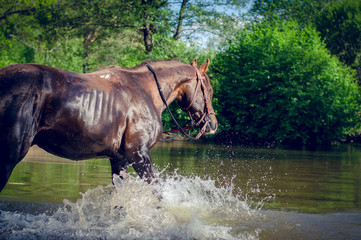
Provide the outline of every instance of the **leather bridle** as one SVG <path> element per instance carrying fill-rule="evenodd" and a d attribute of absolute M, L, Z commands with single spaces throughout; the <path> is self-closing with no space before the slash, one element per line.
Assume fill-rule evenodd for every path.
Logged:
<path fill-rule="evenodd" d="M 204 119 L 208 116 L 212 114 L 215 115 L 214 111 L 210 109 L 207 94 L 207 90 L 205 85 L 204 80 L 199 71 L 197 67 L 194 67 L 196 71 L 197 81 L 197 83 L 194 94 L 190 103 L 187 108 L 182 108 L 182 110 L 187 111 L 188 114 L 191 120 L 191 127 L 198 126 L 199 126 Z M 173 120 L 179 129 L 179 131 L 183 132 L 184 135 L 193 140 L 198 140 L 204 133 L 208 124 L 208 121 L 205 121 L 205 123 L 195 138 L 191 136 L 185 132 L 184 128 L 182 128 L 174 116 L 169 108 L 168 104 L 167 104 L 162 91 L 156 74 L 153 68 L 148 64 L 147 63 L 147 67 L 153 74 L 162 100 L 170 114 Z M 192 106 L 195 100 L 199 87 L 200 85 L 203 94 L 204 102 L 204 112 L 201 118 L 195 124 L 195 122 L 190 111 L 190 109 Z"/>

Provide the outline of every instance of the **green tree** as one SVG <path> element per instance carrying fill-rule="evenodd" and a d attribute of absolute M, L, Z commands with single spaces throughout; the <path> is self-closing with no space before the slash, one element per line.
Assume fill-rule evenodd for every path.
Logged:
<path fill-rule="evenodd" d="M 314 24 L 316 19 L 329 2 L 336 1 L 338 0 L 274 0 L 255 0 L 250 11 L 251 14 L 255 17 L 261 16 L 266 19 L 296 20 L 299 24 L 303 25 Z"/>
<path fill-rule="evenodd" d="M 111 35 L 123 33 L 124 29 L 133 29 L 140 28 L 140 26 L 137 22 L 140 9 L 138 1 L 120 0 L 105 0 L 107 1 L 95 0 L 91 1 L 85 0 L 81 0 L 77 1 L 63 1 L 61 7 L 61 11 L 57 13 L 54 19 L 58 32 L 61 37 L 76 38 L 81 38 L 83 43 L 83 50 L 82 55 L 85 60 L 83 64 L 83 71 L 87 73 L 90 69 L 90 58 L 93 53 L 92 48 L 97 45 L 99 45 L 102 40 L 107 38 Z"/>
<path fill-rule="evenodd" d="M 347 65 L 357 70 L 357 75 L 359 83 L 361 83 L 361 68 L 360 64 L 361 60 L 361 42 L 358 40 L 361 39 L 361 0 L 345 0 L 343 1 L 336 1 L 330 2 L 317 19 L 316 24 L 317 28 L 320 32 L 325 42 L 327 47 L 331 52 L 332 54 L 337 55 L 339 59 Z"/>
<path fill-rule="evenodd" d="M 20 52 L 10 47 L 10 45 L 23 45 L 25 56 L 20 56 L 16 62 L 26 62 L 43 61 L 38 63 L 50 64 L 54 62 L 61 63 L 56 59 L 57 53 L 59 59 L 65 53 L 67 59 L 71 59 L 70 55 L 74 54 L 74 59 L 78 60 L 83 59 L 81 63 L 75 65 L 83 65 L 83 72 L 96 68 L 98 60 L 94 60 L 95 50 L 105 52 L 101 45 L 117 38 L 122 39 L 114 45 L 121 43 L 131 43 L 130 49 L 137 45 L 136 51 L 130 51 L 131 54 L 142 55 L 137 51 L 144 51 L 149 58 L 158 55 L 151 53 L 156 45 L 168 45 L 159 42 L 160 38 L 169 43 L 171 38 L 178 40 L 184 32 L 193 33 L 197 27 L 196 33 L 210 32 L 214 29 L 223 30 L 235 19 L 227 18 L 227 14 L 220 13 L 215 8 L 225 6 L 239 8 L 245 0 L 232 1 L 228 0 L 200 1 L 187 0 L 170 2 L 166 0 L 95 0 L 91 1 L 85 0 L 73 1 L 39 0 L 35 1 L 25 0 L 10 1 L 4 0 L 0 6 L 0 24 L 2 35 L 2 44 L 5 55 L 14 55 L 7 50 L 15 51 L 17 57 Z M 69 42 L 74 43 L 78 48 L 77 52 L 69 46 Z M 127 41 L 123 34 L 131 34 Z M 3 65 L 9 63 L 9 56 L 7 58 Z M 137 44 L 142 42 L 143 48 Z M 82 47 L 77 44 L 82 41 Z"/>
<path fill-rule="evenodd" d="M 225 51 L 218 54 L 212 67 L 214 77 L 218 82 L 217 92 L 219 103 L 221 124 L 224 130 L 235 130 L 245 141 L 269 143 L 302 144 L 328 143 L 341 138 L 354 123 L 355 115 L 358 110 L 359 90 L 352 76 L 352 72 L 349 68 L 342 65 L 336 58 L 332 57 L 322 42 L 316 30 L 312 27 L 300 27 L 295 21 L 288 22 L 266 23 L 253 26 L 251 29 L 239 32 L 236 39 L 230 42 Z"/>
<path fill-rule="evenodd" d="M 211 1 L 207 0 L 182 0 L 172 4 L 175 6 L 177 12 L 172 14 L 174 16 L 172 20 L 173 30 L 174 28 L 173 38 L 177 40 L 182 35 L 186 36 L 190 34 L 194 34 L 196 32 L 205 33 L 211 33 L 223 36 L 234 32 L 234 28 L 239 27 L 239 25 L 242 21 L 237 14 L 247 6 L 245 5 L 251 1 L 247 0 L 215 0 Z"/>
<path fill-rule="evenodd" d="M 40 1 L 34 1 L 24 0 L 14 1 L 4 0 L 0 6 L 0 42 L 2 59 L 0 66 L 3 66 L 12 63 L 33 62 L 34 60 L 36 51 L 41 52 L 45 52 L 49 51 L 49 44 L 55 39 L 51 36 L 54 36 L 52 28 L 47 29 L 43 28 L 50 23 L 51 14 L 49 10 L 55 5 L 56 1 L 52 0 Z"/>
<path fill-rule="evenodd" d="M 335 0 L 323 0 L 319 1 L 311 0 L 255 0 L 251 11 L 254 16 L 261 16 L 266 19 L 273 19 L 278 18 L 284 20 L 292 19 L 304 26 L 310 24 L 314 25 L 321 34 L 322 38 L 326 43 L 327 48 L 344 63 L 356 70 L 356 74 L 359 84 L 361 83 L 361 69 L 360 64 L 361 48 L 361 44 L 358 40 L 361 36 L 361 0 L 345 0 L 341 1 Z"/>

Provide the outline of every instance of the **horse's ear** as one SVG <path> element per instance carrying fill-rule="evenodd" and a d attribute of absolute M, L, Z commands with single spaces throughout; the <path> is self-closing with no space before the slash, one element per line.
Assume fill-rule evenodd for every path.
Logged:
<path fill-rule="evenodd" d="M 191 65 L 195 67 L 197 67 L 197 59 L 193 59 L 195 60 L 191 61 Z"/>
<path fill-rule="evenodd" d="M 207 61 L 203 64 L 199 67 L 201 68 L 199 68 L 202 73 L 206 73 L 208 71 L 208 67 L 210 62 L 210 60 L 211 59 L 207 58 Z"/>

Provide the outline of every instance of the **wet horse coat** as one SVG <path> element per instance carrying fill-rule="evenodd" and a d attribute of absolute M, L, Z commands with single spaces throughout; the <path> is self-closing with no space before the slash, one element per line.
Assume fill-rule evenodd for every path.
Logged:
<path fill-rule="evenodd" d="M 153 75 L 144 64 L 128 69 L 113 66 L 88 74 L 81 74 L 69 72 L 41 65 L 31 64 L 23 64 L 11 65 L 0 69 L 0 191 L 4 188 L 13 169 L 25 156 L 31 146 L 35 144 L 53 154 L 70 159 L 77 160 L 98 157 L 109 157 L 113 174 L 117 174 L 131 164 L 140 176 L 149 182 L 155 177 L 149 151 L 159 139 L 163 130 L 161 119 L 161 114 L 165 107 L 160 97 Z M 158 76 L 162 90 L 169 105 L 175 99 L 182 108 L 187 107 L 193 96 L 197 96 L 189 112 L 198 120 L 205 110 L 202 93 L 197 93 L 195 87 L 197 82 L 196 65 L 194 60 L 191 65 L 176 61 L 156 61 L 147 63 L 152 65 Z M 205 79 L 206 91 L 211 101 L 213 91 L 206 73 L 208 68 L 209 60 L 198 69 Z M 209 115 L 203 121 L 208 121 L 206 132 L 213 133 L 217 128 L 217 121 L 214 115 Z"/>

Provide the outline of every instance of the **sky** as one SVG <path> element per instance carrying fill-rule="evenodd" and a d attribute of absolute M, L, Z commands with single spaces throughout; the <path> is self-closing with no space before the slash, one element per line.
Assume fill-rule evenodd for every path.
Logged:
<path fill-rule="evenodd" d="M 210 46 L 216 47 L 225 39 L 221 32 L 216 33 L 218 29 L 213 29 L 212 32 L 206 31 L 201 31 L 202 27 L 195 25 L 193 33 L 190 28 L 188 31 L 184 31 L 180 39 L 187 42 L 188 45 L 194 44 L 198 44 L 202 48 L 206 48 Z M 246 7 L 240 9 L 232 8 L 225 6 L 217 6 L 215 9 L 219 12 L 225 12 L 229 15 L 233 15 L 235 18 L 235 22 L 239 21 L 238 27 L 240 28 L 244 25 L 243 23 L 242 16 L 249 11 L 253 4 L 253 0 L 250 0 L 246 5 Z M 181 5 L 181 1 L 177 2 L 173 2 L 171 7 L 175 12 L 179 11 Z M 193 42 L 189 42 L 190 39 Z"/>

